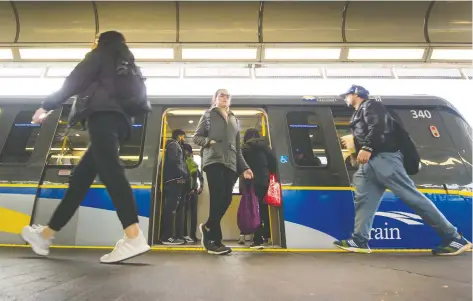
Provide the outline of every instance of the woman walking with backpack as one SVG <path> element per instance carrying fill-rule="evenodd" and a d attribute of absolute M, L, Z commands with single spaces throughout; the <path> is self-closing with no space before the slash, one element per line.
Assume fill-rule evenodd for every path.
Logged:
<path fill-rule="evenodd" d="M 106 187 L 115 207 L 124 231 L 124 236 L 117 243 L 112 252 L 101 257 L 100 262 L 105 263 L 120 262 L 147 252 L 151 249 L 138 224 L 138 215 L 134 197 L 131 187 L 125 176 L 124 168 L 121 164 L 118 150 L 121 143 L 130 137 L 132 120 L 118 103 L 115 92 L 113 79 L 117 72 L 117 57 L 122 56 L 130 65 L 134 63 L 134 57 L 126 45 L 124 36 L 120 33 L 115 31 L 101 33 L 96 47 L 80 62 L 66 79 L 61 89 L 47 98 L 43 103 L 41 108 L 37 110 L 32 119 L 34 123 L 42 123 L 48 115 L 47 113 L 59 107 L 74 95 L 78 95 L 76 105 L 82 105 L 84 109 L 78 113 L 75 119 L 85 120 L 88 127 L 90 142 L 89 146 L 71 175 L 68 188 L 63 199 L 56 209 L 47 226 L 26 226 L 21 233 L 22 238 L 31 245 L 34 252 L 39 255 L 47 256 L 56 232 L 60 231 L 69 221 L 75 213 L 97 175 Z"/>
<path fill-rule="evenodd" d="M 202 164 L 204 172 L 206 172 L 210 196 L 210 202 L 209 217 L 206 223 L 200 225 L 200 229 L 202 236 L 202 245 L 209 254 L 221 255 L 230 253 L 232 249 L 222 244 L 222 232 L 220 223 L 231 202 L 233 187 L 237 179 L 239 174 L 243 174 L 245 179 L 253 179 L 253 174 L 245 161 L 241 152 L 238 120 L 230 109 L 231 98 L 227 90 L 223 89 L 218 89 L 213 96 L 211 108 L 204 113 L 199 122 L 194 137 L 194 143 L 202 147 Z"/>

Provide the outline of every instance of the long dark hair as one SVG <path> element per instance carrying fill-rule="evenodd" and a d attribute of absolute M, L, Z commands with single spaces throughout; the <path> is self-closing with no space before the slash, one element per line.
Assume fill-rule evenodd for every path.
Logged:
<path fill-rule="evenodd" d="M 102 33 L 98 36 L 97 50 L 115 51 L 120 53 L 121 56 L 126 58 L 128 61 L 133 62 L 136 60 L 126 44 L 126 40 L 123 34 L 119 32 L 115 31 L 107 31 Z"/>

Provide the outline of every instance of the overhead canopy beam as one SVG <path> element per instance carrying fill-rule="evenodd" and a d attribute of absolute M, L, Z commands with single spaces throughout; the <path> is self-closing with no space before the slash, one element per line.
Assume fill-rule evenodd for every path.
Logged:
<path fill-rule="evenodd" d="M 9 48 L 13 50 L 12 60 L 19 61 L 24 59 L 19 49 L 25 48 L 71 47 L 89 49 L 97 34 L 109 30 L 118 30 L 125 35 L 131 48 L 172 48 L 175 52 L 171 58 L 164 56 L 150 61 L 190 61 L 182 50 L 188 48 L 219 49 L 244 48 L 254 49 L 255 56 L 244 56 L 239 61 L 255 62 L 281 60 L 266 58 L 265 49 L 272 48 L 286 49 L 297 48 L 336 48 L 340 52 L 338 56 L 319 51 L 317 55 L 309 54 L 309 59 L 301 57 L 298 61 L 334 61 L 349 62 L 353 60 L 348 48 L 376 48 L 403 49 L 414 48 L 423 49 L 421 57 L 413 60 L 417 62 L 430 62 L 433 48 L 472 48 L 472 1 L 384 1 L 380 2 L 366 1 L 263 1 L 203 2 L 99 1 L 95 2 L 83 1 L 15 1 L 0 3 L 0 60 L 8 60 L 8 53 L 2 56 L 2 49 Z M 391 61 L 379 57 L 373 61 Z M 229 60 L 223 57 L 222 61 Z"/>
<path fill-rule="evenodd" d="M 347 3 L 340 1 L 313 1 L 267 2 L 261 3 L 253 1 L 237 2 L 180 2 L 176 6 L 176 2 L 120 1 L 111 2 L 105 1 L 92 2 L 86 1 L 17 1 L 13 2 L 0 2 L 0 43 L 6 44 L 15 43 L 92 43 L 97 32 L 116 30 L 123 32 L 130 43 L 329 43 L 449 43 L 472 44 L 472 1 L 438 1 L 434 3 L 425 1 L 355 1 Z"/>

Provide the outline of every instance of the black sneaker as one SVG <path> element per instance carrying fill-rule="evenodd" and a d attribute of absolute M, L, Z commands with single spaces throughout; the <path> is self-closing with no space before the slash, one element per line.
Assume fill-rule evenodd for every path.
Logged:
<path fill-rule="evenodd" d="M 201 244 L 204 249 L 208 251 L 209 249 L 208 250 L 209 243 L 208 232 L 205 228 L 205 226 L 203 223 L 199 225 L 199 228 L 202 236 L 201 240 Z"/>
<path fill-rule="evenodd" d="M 220 242 L 215 244 L 217 244 L 217 246 L 222 247 L 226 249 L 227 249 L 228 253 L 227 254 L 231 253 L 232 251 L 232 249 L 231 248 L 226 246 Z"/>
<path fill-rule="evenodd" d="M 184 240 L 180 239 L 172 238 L 164 239 L 162 240 L 162 244 L 167 245 L 182 245 L 186 243 Z"/>
<path fill-rule="evenodd" d="M 263 243 L 259 243 L 255 242 L 250 245 L 250 249 L 253 249 L 260 250 L 264 249 L 264 247 Z"/>
<path fill-rule="evenodd" d="M 336 241 L 335 240 L 334 245 L 339 248 L 348 251 L 358 253 L 364 253 L 366 254 L 371 253 L 371 249 L 369 248 L 368 243 L 364 243 L 359 241 L 354 238 L 349 238 L 351 239 Z"/>
<path fill-rule="evenodd" d="M 472 243 L 467 240 L 462 236 L 459 238 L 444 242 L 443 244 L 431 250 L 433 255 L 447 256 L 451 256 L 458 255 L 462 253 L 471 249 L 472 249 Z"/>
<path fill-rule="evenodd" d="M 221 244 L 218 244 L 214 242 L 209 242 L 207 251 L 209 254 L 216 255 L 225 255 L 231 253 L 231 248 L 227 247 L 220 243 Z"/>

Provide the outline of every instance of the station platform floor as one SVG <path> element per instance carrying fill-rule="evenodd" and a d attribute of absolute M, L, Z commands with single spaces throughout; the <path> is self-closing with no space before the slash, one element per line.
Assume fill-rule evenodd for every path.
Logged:
<path fill-rule="evenodd" d="M 37 257 L 30 248 L 0 247 L 0 301 L 56 301 L 102 300 L 175 301 L 193 300 L 212 301 L 303 301 L 307 300 L 324 301 L 396 301 L 404 300 L 429 301 L 463 301 L 472 300 L 472 253 L 468 252 L 459 256 L 447 257 L 435 257 L 426 252 L 412 253 L 374 253 L 370 254 L 290 252 L 237 252 L 224 256 L 209 255 L 201 251 L 154 251 L 120 264 L 110 265 L 99 264 L 99 257 L 109 250 L 83 249 L 52 249 L 49 258 Z"/>

